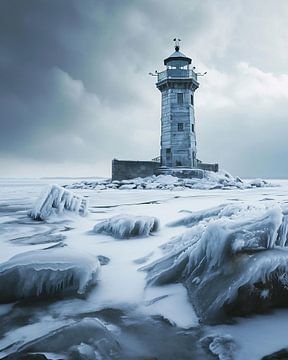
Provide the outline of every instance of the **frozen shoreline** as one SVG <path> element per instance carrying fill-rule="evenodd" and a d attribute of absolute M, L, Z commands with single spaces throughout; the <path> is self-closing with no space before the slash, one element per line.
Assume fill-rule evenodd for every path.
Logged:
<path fill-rule="evenodd" d="M 138 178 L 127 180 L 113 180 L 109 179 L 89 180 L 84 180 L 70 184 L 64 186 L 68 189 L 79 189 L 102 190 L 112 189 L 127 190 L 139 189 L 140 190 L 182 190 L 189 189 L 212 190 L 221 189 L 225 190 L 238 189 L 250 189 L 260 187 L 267 187 L 276 186 L 268 181 L 261 179 L 257 179 L 243 180 L 238 177 L 234 177 L 223 169 L 218 172 L 204 171 L 203 174 L 203 178 L 181 178 L 170 175 L 155 175 L 143 178 Z"/>
<path fill-rule="evenodd" d="M 1 349 L 19 341 L 23 344 L 35 337 L 45 322 L 45 318 L 53 315 L 48 322 L 47 331 L 68 321 L 73 322 L 76 314 L 84 314 L 102 311 L 107 308 L 121 309 L 130 319 L 134 312 L 135 319 L 143 317 L 148 319 L 152 316 L 161 315 L 171 323 L 185 329 L 192 327 L 199 328 L 198 322 L 192 307 L 188 301 L 185 288 L 181 286 L 158 287 L 145 290 L 145 274 L 136 270 L 141 266 L 134 261 L 144 257 L 144 264 L 158 258 L 161 254 L 159 246 L 178 233 L 180 229 L 165 227 L 167 223 L 183 217 L 183 210 L 195 211 L 218 205 L 221 203 L 254 202 L 288 201 L 288 182 L 282 181 L 281 187 L 246 189 L 242 190 L 232 189 L 227 192 L 220 189 L 211 191 L 195 189 L 164 192 L 160 190 L 126 190 L 118 191 L 112 190 L 100 191 L 79 189 L 74 191 L 80 195 L 89 197 L 91 214 L 86 218 L 72 217 L 63 221 L 40 223 L 36 224 L 27 219 L 27 212 L 41 191 L 45 181 L 22 185 L 20 180 L 17 186 L 5 185 L 1 179 L 2 188 L 0 193 L 1 261 L 5 261 L 12 256 L 24 251 L 45 248 L 48 244 L 21 244 L 14 239 L 22 237 L 27 238 L 37 234 L 52 231 L 56 234 L 60 232 L 65 236 L 64 243 L 92 254 L 107 256 L 111 263 L 102 267 L 100 286 L 95 288 L 86 299 L 67 299 L 51 301 L 41 309 L 41 304 L 29 309 L 32 320 L 31 324 L 18 325 L 17 331 L 9 331 L 9 322 L 12 329 L 17 321 L 17 312 L 22 308 L 22 312 L 28 311 L 26 307 L 0 305 L 1 318 L 9 319 L 7 328 L 2 330 Z M 202 329 L 206 335 L 217 332 L 219 334 L 230 333 L 241 346 L 235 358 L 241 360 L 251 354 L 250 358 L 260 359 L 265 355 L 288 345 L 284 336 L 286 328 L 284 318 L 288 316 L 288 312 L 284 310 L 272 314 L 240 319 L 238 325 L 224 325 Z M 161 230 L 152 237 L 117 241 L 106 235 L 91 235 L 90 231 L 96 223 L 115 215 L 123 213 L 154 216 L 160 219 Z M 259 328 L 267 328 L 263 334 L 258 334 L 253 343 L 246 340 L 243 334 L 250 332 L 250 336 Z M 273 327 L 273 323 L 278 324 L 277 340 L 268 339 L 269 329 Z M 65 226 L 72 229 L 63 232 Z M 265 340 L 265 348 L 259 345 Z"/>

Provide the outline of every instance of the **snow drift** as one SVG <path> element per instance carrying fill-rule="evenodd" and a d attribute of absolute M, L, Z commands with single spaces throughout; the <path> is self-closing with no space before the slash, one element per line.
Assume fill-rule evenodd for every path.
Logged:
<path fill-rule="evenodd" d="M 274 203 L 270 208 L 264 206 L 260 207 L 239 204 L 235 206 L 228 205 L 196 213 L 194 218 L 192 214 L 176 223 L 193 226 L 185 233 L 173 239 L 162 247 L 165 256 L 144 268 L 148 273 L 147 279 L 149 284 L 162 284 L 182 281 L 187 288 L 189 297 L 194 306 L 197 313 L 204 320 L 210 322 L 231 314 L 243 315 L 250 312 L 259 311 L 272 307 L 288 305 L 288 206 Z"/>
<path fill-rule="evenodd" d="M 0 265 L 0 302 L 3 303 L 11 302 L 30 297 L 38 297 L 51 296 L 59 294 L 72 293 L 84 294 L 89 287 L 96 283 L 100 267 L 98 259 L 85 253 L 70 249 L 67 247 L 59 247 L 45 250 L 30 251 L 16 255 L 6 262 Z"/>
<path fill-rule="evenodd" d="M 99 223 L 95 225 L 93 231 L 96 233 L 103 233 L 114 237 L 118 239 L 127 239 L 132 237 L 141 236 L 148 236 L 155 232 L 159 229 L 159 222 L 157 218 L 148 216 L 121 215 L 118 215 Z"/>
<path fill-rule="evenodd" d="M 76 195 L 69 191 L 64 188 L 57 185 L 51 185 L 47 187 L 47 188 L 38 199 L 29 214 L 33 219 L 38 220 L 45 220 L 52 215 L 57 214 L 62 214 L 66 210 L 78 214 L 82 215 L 86 215 L 88 206 L 87 200 L 80 196 Z"/>

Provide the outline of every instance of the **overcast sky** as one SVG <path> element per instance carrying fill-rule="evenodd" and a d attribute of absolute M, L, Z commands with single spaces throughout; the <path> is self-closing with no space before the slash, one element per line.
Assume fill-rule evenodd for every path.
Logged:
<path fill-rule="evenodd" d="M 246 177 L 288 177 L 288 1 L 284 0 L 176 0 L 158 0 L 0 0 L 0 176 L 110 176 L 111 158 L 149 160 L 159 155 L 160 119 L 160 95 L 149 72 L 163 69 L 163 59 L 173 52 L 172 38 L 181 37 L 181 51 L 190 56 L 197 71 L 207 71 L 207 76 L 199 78 L 200 86 L 195 95 L 196 128 L 198 148 L 198 158 L 206 162 L 219 162 L 220 166 L 235 175 Z"/>

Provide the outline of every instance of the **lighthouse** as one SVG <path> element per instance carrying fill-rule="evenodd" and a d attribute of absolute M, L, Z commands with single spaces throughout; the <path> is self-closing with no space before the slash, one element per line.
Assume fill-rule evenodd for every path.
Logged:
<path fill-rule="evenodd" d="M 218 163 L 212 164 L 204 163 L 197 158 L 195 117 L 194 110 L 194 94 L 199 86 L 196 76 L 201 76 L 205 74 L 196 73 L 192 64 L 192 59 L 180 52 L 180 39 L 174 39 L 175 43 L 175 50 L 169 57 L 164 60 L 165 70 L 161 72 L 150 73 L 150 75 L 157 76 L 156 87 L 161 91 L 161 126 L 160 155 L 150 161 L 144 160 L 124 160 L 112 159 L 112 180 L 124 180 L 155 175 L 171 175 L 184 178 L 203 178 L 205 175 L 205 171 L 218 171 Z"/>
<path fill-rule="evenodd" d="M 192 67 L 192 59 L 183 54 L 180 50 L 179 39 L 174 39 L 175 43 L 175 50 L 169 57 L 164 60 L 165 70 L 156 74 L 158 76 L 156 85 L 161 93 L 161 147 L 160 152 L 161 166 L 171 168 L 176 168 L 180 167 L 187 168 L 197 168 L 197 161 L 196 156 L 197 152 L 196 143 L 196 133 L 194 107 L 194 94 L 199 86 L 197 79 L 197 75 L 194 71 L 194 67 Z"/>

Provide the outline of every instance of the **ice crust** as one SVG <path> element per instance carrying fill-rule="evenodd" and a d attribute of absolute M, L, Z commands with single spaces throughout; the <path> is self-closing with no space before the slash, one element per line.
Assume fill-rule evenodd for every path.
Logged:
<path fill-rule="evenodd" d="M 67 247 L 60 247 L 43 250 L 39 250 L 24 252 L 13 257 L 6 262 L 0 265 L 0 302 L 4 303 L 16 301 L 24 298 L 50 296 L 72 292 L 80 294 L 84 294 L 89 287 L 96 284 L 100 267 L 98 259 L 88 254 L 77 251 Z"/>
<path fill-rule="evenodd" d="M 69 354 L 69 359 L 73 359 L 77 360 L 84 359 L 94 360 L 101 359 L 110 359 L 109 354 L 113 354 L 119 351 L 120 349 L 119 345 L 113 335 L 99 319 L 95 318 L 85 318 L 71 324 L 63 326 L 42 337 L 25 344 L 18 350 L 33 352 L 45 352 L 50 351 L 61 354 Z"/>
<path fill-rule="evenodd" d="M 123 190 L 144 189 L 151 190 L 155 189 L 172 190 L 195 189 L 230 189 L 234 188 L 245 189 L 259 187 L 272 186 L 264 180 L 258 179 L 242 181 L 239 177 L 234 177 L 225 171 L 222 170 L 216 173 L 208 171 L 204 171 L 204 178 L 201 179 L 197 178 L 180 178 L 170 175 L 161 175 L 155 176 L 155 175 L 143 178 L 137 178 L 129 180 L 113 181 L 109 180 L 87 181 L 83 181 L 65 186 L 68 189 L 92 189 L 97 190 L 116 189 Z"/>
<path fill-rule="evenodd" d="M 114 238 L 121 239 L 127 239 L 132 237 L 143 236 L 148 236 L 155 232 L 159 229 L 159 222 L 157 218 L 148 216 L 122 215 L 117 215 L 113 217 L 103 221 L 95 225 L 93 231 L 96 233 L 102 233 L 113 236 Z"/>
<path fill-rule="evenodd" d="M 78 195 L 73 194 L 72 192 L 64 188 L 57 185 L 49 185 L 45 190 L 38 199 L 35 204 L 33 208 L 29 213 L 30 217 L 36 220 L 46 220 L 52 215 L 58 214 L 62 214 L 67 211 L 82 215 L 86 215 L 88 210 L 88 203 L 86 199 Z"/>
<path fill-rule="evenodd" d="M 288 306 L 288 209 L 287 204 L 281 205 L 274 203 L 271 207 L 253 205 L 231 204 L 193 213 L 174 223 L 174 225 L 180 225 L 193 226 L 189 230 L 162 246 L 164 256 L 144 268 L 148 273 L 147 280 L 149 284 L 165 284 L 182 281 L 188 289 L 189 297 L 195 307 L 197 313 L 203 320 L 212 321 L 231 313 L 240 315 L 255 311 L 260 311 L 273 306 Z"/>

